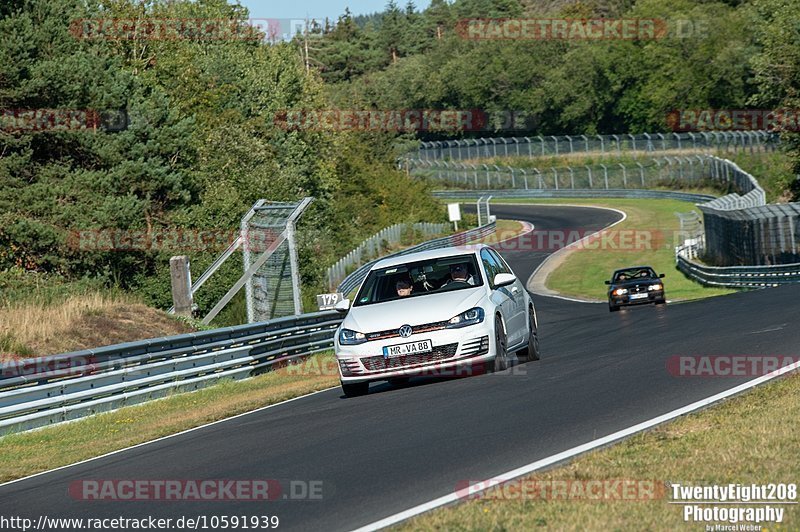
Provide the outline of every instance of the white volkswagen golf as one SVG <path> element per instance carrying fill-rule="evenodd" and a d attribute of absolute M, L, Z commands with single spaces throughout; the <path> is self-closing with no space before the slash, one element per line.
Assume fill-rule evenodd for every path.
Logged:
<path fill-rule="evenodd" d="M 367 394 L 369 382 L 380 380 L 401 381 L 415 375 L 466 375 L 476 368 L 492 371 L 507 369 L 514 351 L 520 360 L 539 360 L 538 324 L 533 303 L 524 286 L 497 252 L 484 244 L 427 251 L 384 259 L 376 263 L 366 277 L 352 302 L 347 298 L 335 306 L 339 312 L 348 312 L 336 333 L 335 348 L 344 393 L 347 397 Z"/>

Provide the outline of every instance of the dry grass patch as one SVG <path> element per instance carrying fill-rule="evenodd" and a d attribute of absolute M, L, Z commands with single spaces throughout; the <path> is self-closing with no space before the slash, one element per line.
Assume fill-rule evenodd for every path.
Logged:
<path fill-rule="evenodd" d="M 98 292 L 67 296 L 62 302 L 46 303 L 36 301 L 7 305 L 0 310 L 0 359 L 48 355 L 156 337 L 187 333 L 193 331 L 188 325 L 176 320 L 165 313 L 137 302 L 132 297 L 122 294 L 105 294 Z"/>

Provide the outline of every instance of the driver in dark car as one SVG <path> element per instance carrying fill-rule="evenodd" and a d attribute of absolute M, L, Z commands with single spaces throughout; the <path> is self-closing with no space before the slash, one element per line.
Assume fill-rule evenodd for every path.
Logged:
<path fill-rule="evenodd" d="M 475 285 L 475 281 L 473 276 L 469 274 L 465 265 L 463 264 L 455 264 L 450 266 L 450 279 L 442 286 L 446 286 L 454 282 L 459 282 L 466 283 L 470 285 Z"/>

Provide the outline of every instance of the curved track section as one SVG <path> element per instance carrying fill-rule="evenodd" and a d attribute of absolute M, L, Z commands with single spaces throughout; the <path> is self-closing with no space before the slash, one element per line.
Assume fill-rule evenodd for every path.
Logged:
<path fill-rule="evenodd" d="M 346 400 L 336 388 L 92 461 L 0 486 L 1 513 L 36 518 L 42 514 L 61 517 L 177 517 L 204 515 L 278 515 L 284 529 L 307 530 L 323 529 L 350 530 L 450 493 L 465 480 L 487 478 L 593 440 L 731 388 L 749 379 L 674 377 L 667 370 L 667 361 L 674 355 L 723 354 L 796 354 L 800 341 L 800 329 L 790 323 L 800 310 L 800 286 L 759 291 L 664 307 L 643 307 L 612 314 L 598 305 L 585 305 L 557 299 L 535 297 L 542 336 L 543 359 L 502 373 L 451 380 L 418 379 L 402 389 L 383 384 L 373 385 L 369 396 Z M 68 496 L 70 482 L 87 479 L 267 479 L 323 481 L 322 500 L 258 502 L 82 502 Z M 618 213 L 586 208 L 495 205 L 492 212 L 499 217 L 531 221 L 539 229 L 599 229 L 617 220 Z M 546 255 L 523 250 L 503 253 L 516 272 L 526 278 Z"/>

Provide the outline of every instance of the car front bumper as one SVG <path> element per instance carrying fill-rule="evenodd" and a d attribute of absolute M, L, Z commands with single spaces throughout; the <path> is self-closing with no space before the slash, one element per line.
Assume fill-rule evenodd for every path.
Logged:
<path fill-rule="evenodd" d="M 639 299 L 630 299 L 630 294 L 619 296 L 614 295 L 610 296 L 609 301 L 612 304 L 618 306 L 624 306 L 631 305 L 646 304 L 664 301 L 665 299 L 665 293 L 662 289 L 648 292 L 648 297 Z"/>
<path fill-rule="evenodd" d="M 492 327 L 485 323 L 457 329 L 448 329 L 424 333 L 415 334 L 407 338 L 393 338 L 385 340 L 372 341 L 353 346 L 341 346 L 337 339 L 335 347 L 341 381 L 345 384 L 414 376 L 459 377 L 483 372 L 487 361 L 494 359 L 495 352 Z M 429 352 L 388 358 L 383 353 L 383 347 L 431 339 L 433 350 Z"/>

